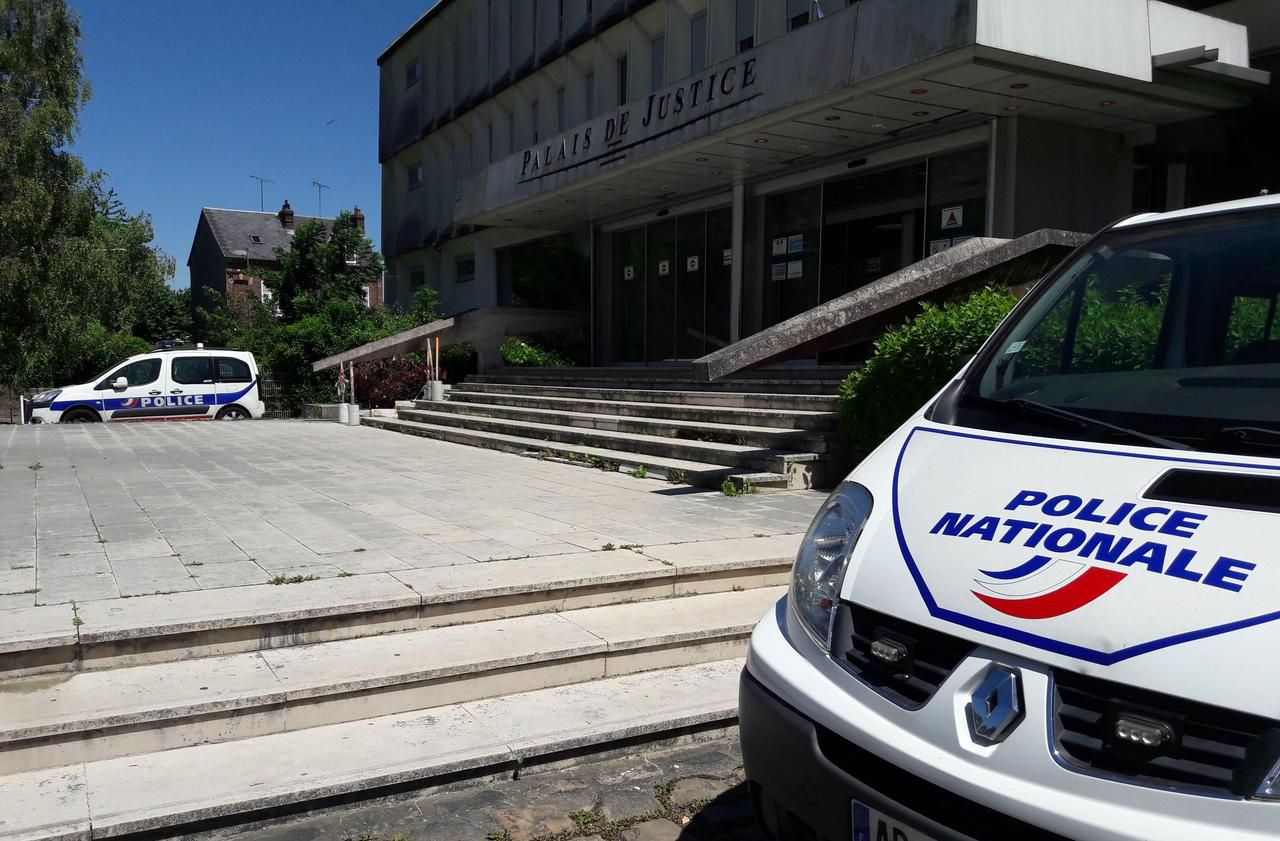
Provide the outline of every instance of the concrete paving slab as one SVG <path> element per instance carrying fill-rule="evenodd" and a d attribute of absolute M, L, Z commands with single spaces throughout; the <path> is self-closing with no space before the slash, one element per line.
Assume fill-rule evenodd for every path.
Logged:
<path fill-rule="evenodd" d="M 269 622 L 285 622 L 373 610 L 384 610 L 415 606 L 420 602 L 419 595 L 386 573 L 303 583 L 281 587 L 266 585 L 233 588 L 225 592 L 196 592 L 138 598 L 81 606 L 79 614 L 84 624 L 79 629 L 82 643 L 94 643 L 232 627 Z"/>
<path fill-rule="evenodd" d="M 271 577 L 255 563 L 248 561 L 235 561 L 226 563 L 210 563 L 194 562 L 187 565 L 188 570 L 200 589 L 209 590 L 221 588 L 259 585 Z"/>
<path fill-rule="evenodd" d="M 194 747 L 86 764 L 86 772 L 94 838 L 107 838 L 359 791 L 507 761 L 511 751 L 459 705 L 223 744 Z M 192 785 L 192 769 L 199 769 L 200 785 Z"/>
<path fill-rule="evenodd" d="M 7 654 L 39 648 L 75 645 L 77 639 L 77 632 L 73 622 L 75 615 L 69 604 L 37 607 L 29 606 L 0 612 L 0 654 Z"/>
<path fill-rule="evenodd" d="M 23 678 L 0 683 L 0 704 L 6 712 L 0 722 L 0 743 L 116 727 L 283 702 L 285 695 L 269 666 L 255 653 L 134 667 L 129 669 L 81 672 Z"/>
<path fill-rule="evenodd" d="M 121 594 L 113 575 L 108 573 L 85 573 L 87 574 L 45 575 L 38 576 L 37 604 L 46 605 L 107 599 L 118 599 Z"/>
<path fill-rule="evenodd" d="M 420 593 L 427 604 L 455 600 L 464 595 L 468 598 L 502 596 L 551 589 L 563 589 L 631 581 L 667 574 L 659 562 L 625 551 L 584 553 L 501 561 L 406 571 L 393 574 L 396 578 Z"/>
<path fill-rule="evenodd" d="M 798 534 L 737 538 L 666 545 L 649 545 L 639 550 L 643 555 L 672 565 L 684 572 L 700 572 L 718 569 L 729 563 L 745 566 L 767 566 L 792 563 L 804 535 Z"/>
<path fill-rule="evenodd" d="M 712 633 L 718 636 L 740 636 L 748 634 L 758 621 L 786 592 L 786 588 L 772 587 L 733 592 L 726 592 L 576 610 L 561 614 L 565 618 L 608 644 L 610 652 L 641 647 L 672 645 L 693 640 L 705 640 Z"/>
<path fill-rule="evenodd" d="M 52 772 L 37 772 L 4 777 L 0 790 L 0 836 L 7 841 L 88 841 L 92 838 L 84 766 L 77 765 Z"/>
<path fill-rule="evenodd" d="M 605 652 L 605 644 L 593 634 L 557 615 L 548 614 L 399 634 L 268 651 L 261 653 L 291 700 L 452 676 L 481 670 L 495 670 L 572 657 L 582 657 Z"/>
<path fill-rule="evenodd" d="M 514 752 L 525 756 L 578 748 L 608 739 L 632 738 L 675 727 L 687 727 L 731 718 L 736 715 L 738 680 L 743 665 L 741 660 L 731 660 L 606 679 L 588 684 L 553 688 L 467 703 L 462 705 L 497 738 L 506 742 Z"/>

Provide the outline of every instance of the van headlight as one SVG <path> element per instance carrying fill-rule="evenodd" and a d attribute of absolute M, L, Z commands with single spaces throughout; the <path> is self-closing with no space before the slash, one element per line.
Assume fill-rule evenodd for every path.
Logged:
<path fill-rule="evenodd" d="M 61 389 L 51 389 L 42 392 L 32 397 L 30 402 L 37 403 L 51 403 L 61 393 Z"/>
<path fill-rule="evenodd" d="M 1256 799 L 1277 801 L 1280 800 L 1280 761 L 1277 761 L 1258 788 L 1253 796 Z"/>
<path fill-rule="evenodd" d="M 831 636 L 843 577 L 853 550 L 872 509 L 873 500 L 869 490 L 856 483 L 847 480 L 832 492 L 813 520 L 799 549 L 793 569 L 789 603 L 794 613 L 811 637 L 826 650 L 830 650 Z"/>

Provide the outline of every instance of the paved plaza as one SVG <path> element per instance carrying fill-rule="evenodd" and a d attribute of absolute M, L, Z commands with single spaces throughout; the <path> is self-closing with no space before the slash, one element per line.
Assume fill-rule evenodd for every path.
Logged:
<path fill-rule="evenodd" d="M 357 575 L 617 548 L 803 532 L 825 494 L 797 491 L 730 498 L 716 492 L 358 427 L 303 421 L 259 421 L 238 423 L 172 423 L 9 427 L 0 433 L 0 609 L 262 584 L 275 581 Z"/>

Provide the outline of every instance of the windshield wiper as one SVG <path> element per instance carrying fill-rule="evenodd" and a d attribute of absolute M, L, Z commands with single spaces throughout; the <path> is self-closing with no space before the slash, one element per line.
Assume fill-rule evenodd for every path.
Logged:
<path fill-rule="evenodd" d="M 1210 437 L 1216 439 L 1228 439 L 1238 442 L 1261 446 L 1280 446 L 1280 430 L 1261 427 L 1247 426 L 1231 426 L 1218 429 Z"/>
<path fill-rule="evenodd" d="M 1053 419 L 1081 430 L 1102 430 L 1118 434 L 1130 439 L 1140 441 L 1166 449 L 1189 450 L 1194 449 L 1185 443 L 1135 430 L 1037 401 L 1020 398 L 1001 400 L 982 398 L 984 404 L 1005 407 L 1023 414 L 1044 418 Z"/>

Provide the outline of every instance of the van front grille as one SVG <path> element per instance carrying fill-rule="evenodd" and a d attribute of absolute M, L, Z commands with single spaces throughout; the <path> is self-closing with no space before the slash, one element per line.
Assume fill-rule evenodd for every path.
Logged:
<path fill-rule="evenodd" d="M 853 604 L 841 603 L 838 609 L 832 644 L 832 655 L 835 660 L 885 697 L 904 707 L 915 709 L 924 705 L 953 671 L 973 649 L 974 645 L 964 640 Z M 889 662 L 872 654 L 872 645 L 877 642 L 888 645 L 902 654 L 901 659 Z"/>
<path fill-rule="evenodd" d="M 1163 786 L 1225 796 L 1246 796 L 1255 790 L 1280 753 L 1280 722 L 1068 672 L 1054 670 L 1054 735 L 1060 756 L 1071 766 L 1142 784 Z M 1172 737 L 1159 748 L 1136 747 L 1116 737 L 1117 720 L 1123 717 L 1164 723 Z"/>

